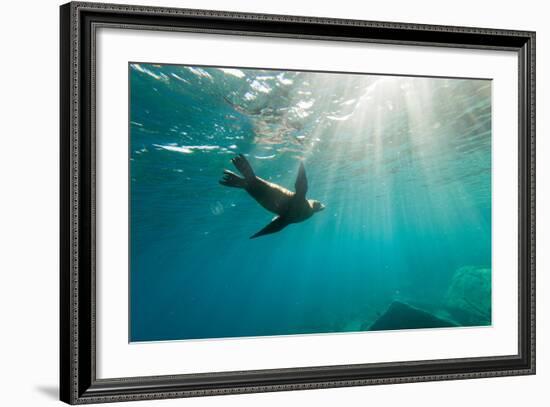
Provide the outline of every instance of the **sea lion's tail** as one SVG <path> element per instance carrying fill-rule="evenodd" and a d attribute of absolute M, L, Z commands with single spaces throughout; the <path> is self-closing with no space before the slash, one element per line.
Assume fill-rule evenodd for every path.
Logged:
<path fill-rule="evenodd" d="M 231 160 L 239 172 L 243 175 L 246 180 L 251 181 L 255 179 L 256 177 L 254 172 L 250 164 L 246 158 L 243 154 L 239 154 Z"/>
<path fill-rule="evenodd" d="M 222 178 L 219 182 L 220 184 L 231 187 L 238 188 L 246 188 L 247 184 L 247 180 L 243 178 L 229 170 L 224 170 L 224 174 Z"/>

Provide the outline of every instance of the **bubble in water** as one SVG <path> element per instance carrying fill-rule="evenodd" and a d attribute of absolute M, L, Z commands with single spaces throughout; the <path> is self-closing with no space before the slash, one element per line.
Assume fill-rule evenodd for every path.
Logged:
<path fill-rule="evenodd" d="M 210 208 L 213 215 L 217 216 L 223 214 L 224 210 L 224 208 L 221 202 L 218 201 L 210 205 Z"/>

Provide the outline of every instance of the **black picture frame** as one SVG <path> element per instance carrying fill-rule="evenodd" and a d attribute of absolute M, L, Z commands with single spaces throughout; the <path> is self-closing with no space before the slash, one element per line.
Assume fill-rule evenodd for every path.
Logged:
<path fill-rule="evenodd" d="M 535 32 L 522 31 L 289 16 L 73 2 L 60 6 L 60 190 L 60 399 L 67 403 L 76 404 L 319 388 L 535 374 Z M 102 379 L 96 378 L 95 307 L 96 303 L 95 268 L 95 58 L 94 38 L 96 27 L 113 26 L 136 30 L 162 30 L 342 41 L 513 51 L 518 54 L 519 66 L 519 127 L 518 132 L 519 158 L 518 177 L 519 225 L 518 248 L 519 348 L 517 354 L 506 356 L 312 367 L 218 373 Z"/>

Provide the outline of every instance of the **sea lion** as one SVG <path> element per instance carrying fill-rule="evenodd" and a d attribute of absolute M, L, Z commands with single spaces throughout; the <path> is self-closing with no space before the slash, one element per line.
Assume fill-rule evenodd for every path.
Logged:
<path fill-rule="evenodd" d="M 269 211 L 277 215 L 268 225 L 250 237 L 251 239 L 265 235 L 278 232 L 291 223 L 299 223 L 311 217 L 315 213 L 324 209 L 325 207 L 322 203 L 316 200 L 306 199 L 306 195 L 308 187 L 308 183 L 303 163 L 300 163 L 298 174 L 295 183 L 295 193 L 279 185 L 267 181 L 261 178 L 256 176 L 248 160 L 241 153 L 231 160 L 234 165 L 243 176 L 242 177 L 229 170 L 224 170 L 223 178 L 218 182 L 226 186 L 245 189 L 259 204 Z"/>

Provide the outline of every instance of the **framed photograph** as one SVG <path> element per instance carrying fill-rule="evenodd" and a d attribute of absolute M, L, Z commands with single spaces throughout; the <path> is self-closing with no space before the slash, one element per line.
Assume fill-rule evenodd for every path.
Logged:
<path fill-rule="evenodd" d="M 61 274 L 60 278 L 61 400 L 75 404 L 516 375 L 535 374 L 535 32 L 504 30 L 71 2 L 61 7 Z"/>

